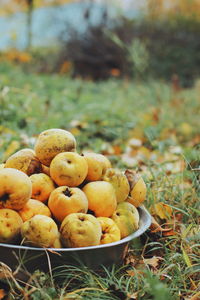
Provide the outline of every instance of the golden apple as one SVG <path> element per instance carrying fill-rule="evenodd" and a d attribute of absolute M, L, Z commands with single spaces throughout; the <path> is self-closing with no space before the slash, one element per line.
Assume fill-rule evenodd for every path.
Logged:
<path fill-rule="evenodd" d="M 30 198 L 31 196 L 32 190 L 32 186 L 30 178 L 24 173 L 23 172 L 16 169 L 10 168 L 5 168 L 1 170 L 0 171 L 0 209 L 3 208 L 8 208 L 16 210 L 20 210 L 26 203 Z"/>
<path fill-rule="evenodd" d="M 126 175 L 130 185 L 130 192 L 127 201 L 134 205 L 135 207 L 139 207 L 144 201 L 146 197 L 147 189 L 146 185 L 142 177 L 134 171 L 130 170 L 126 170 L 125 172 L 125 176 Z"/>
<path fill-rule="evenodd" d="M 126 200 L 129 194 L 130 190 L 130 186 L 127 178 L 124 173 L 119 170 L 113 168 L 109 168 L 108 170 L 107 168 L 105 175 L 103 176 L 103 180 L 111 183 L 114 188 L 116 195 L 117 203 L 122 202 Z"/>
<path fill-rule="evenodd" d="M 84 192 L 80 189 L 76 187 L 72 188 L 66 186 L 62 186 L 57 188 L 51 193 L 51 194 L 49 198 L 48 205 L 53 215 L 58 221 L 62 222 L 64 218 L 68 215 L 72 213 L 87 213 L 88 207 L 88 200 Z"/>
<path fill-rule="evenodd" d="M 96 217 L 101 217 L 99 216 L 106 217 L 110 217 L 114 212 L 117 206 L 117 203 L 115 191 L 113 187 L 109 182 L 103 181 L 93 181 L 95 182 L 90 182 L 86 184 L 83 188 L 83 192 L 86 194 L 88 201 L 88 208 L 94 213 Z"/>
<path fill-rule="evenodd" d="M 14 242 L 19 238 L 20 234 L 20 229 L 23 223 L 23 222 L 20 216 L 16 211 L 9 209 L 0 209 L 0 242 L 3 243 L 10 243 Z"/>
<path fill-rule="evenodd" d="M 54 129 L 49 129 L 44 131 L 40 133 L 36 141 L 35 147 L 35 151 L 36 155 L 40 161 L 40 162 L 46 166 L 49 166 L 53 158 L 58 154 L 62 152 L 68 152 L 75 151 L 76 147 L 76 142 L 75 138 L 69 131 L 61 129 L 53 128 Z"/>
<path fill-rule="evenodd" d="M 100 224 L 98 220 L 93 216 L 89 214 L 79 213 L 73 213 L 66 216 L 61 225 L 60 231 L 61 235 L 61 240 L 64 246 L 69 247 L 85 247 L 99 245 L 102 233 Z"/>
<path fill-rule="evenodd" d="M 81 184 L 85 179 L 87 175 L 88 170 L 88 166 L 86 161 L 83 156 L 79 155 L 78 153 L 72 152 L 64 152 L 59 154 L 52 160 L 52 161 L 50 165 L 50 172 L 51 178 L 55 181 L 57 185 L 62 186 L 76 187 L 77 186 Z"/>
<path fill-rule="evenodd" d="M 24 222 L 28 220 L 33 217 L 33 216 L 38 214 L 43 215 L 45 215 L 51 217 L 51 212 L 50 210 L 45 204 L 38 200 L 32 199 L 30 199 L 23 207 L 23 208 L 18 211 L 18 212 L 21 217 L 23 221 Z"/>
<path fill-rule="evenodd" d="M 139 214 L 136 207 L 133 205 L 127 202 L 122 202 L 117 205 L 117 209 L 116 210 L 111 217 L 115 223 L 116 223 L 120 230 L 121 236 L 121 238 L 123 238 L 129 235 L 135 231 L 139 228 Z"/>
<path fill-rule="evenodd" d="M 35 215 L 30 219 L 24 222 L 22 226 L 21 227 L 21 233 L 23 240 L 25 244 L 29 244 L 33 246 L 40 247 L 52 247 L 59 236 L 59 233 L 58 228 L 54 220 L 51 218 L 47 216 L 43 215 Z"/>
<path fill-rule="evenodd" d="M 18 151 L 12 155 L 7 159 L 4 167 L 7 168 L 14 168 L 26 173 L 29 177 L 31 174 L 38 173 L 41 171 L 41 164 L 39 160 L 36 156 L 34 150 L 27 148 Z"/>
<path fill-rule="evenodd" d="M 102 231 L 101 240 L 100 239 L 100 244 L 105 244 L 115 242 L 120 240 L 121 239 L 121 235 L 120 230 L 116 223 L 110 218 L 104 217 L 98 217 L 97 219 L 100 223 Z"/>
<path fill-rule="evenodd" d="M 32 194 L 31 198 L 34 199 L 38 200 L 42 202 L 46 202 L 48 199 L 51 193 L 55 188 L 55 185 L 52 179 L 47 175 L 43 173 L 37 173 L 39 174 L 34 174 L 30 176 L 30 179 L 32 183 Z"/>
<path fill-rule="evenodd" d="M 88 181 L 96 181 L 101 180 L 102 177 L 106 170 L 107 170 L 108 166 L 112 166 L 111 165 L 109 161 L 106 157 L 101 154 L 99 154 L 91 152 L 87 152 L 83 154 L 83 156 L 86 160 L 88 165 L 88 171 L 86 179 Z"/>

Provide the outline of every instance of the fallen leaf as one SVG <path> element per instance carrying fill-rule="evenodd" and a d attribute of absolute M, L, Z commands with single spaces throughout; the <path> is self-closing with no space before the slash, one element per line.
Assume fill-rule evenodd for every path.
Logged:
<path fill-rule="evenodd" d="M 163 232 L 167 232 L 172 230 L 172 228 L 162 228 L 160 224 L 156 221 L 154 217 L 151 217 L 151 222 L 150 229 L 152 233 Z"/>
<path fill-rule="evenodd" d="M 0 300 L 4 298 L 6 295 L 6 293 L 4 289 L 0 289 Z"/>
<path fill-rule="evenodd" d="M 145 264 L 150 266 L 154 268 L 155 269 L 157 268 L 161 260 L 163 260 L 163 259 L 162 257 L 154 256 L 152 258 L 144 259 L 143 260 Z"/>
<path fill-rule="evenodd" d="M 179 234 L 173 230 L 168 230 L 170 231 L 163 232 L 163 234 L 161 235 L 166 236 L 173 236 Z"/>
<path fill-rule="evenodd" d="M 173 213 L 173 209 L 168 205 L 162 202 L 159 202 L 155 204 L 153 208 L 153 214 L 158 216 L 160 219 L 164 219 L 167 220 L 171 219 Z"/>

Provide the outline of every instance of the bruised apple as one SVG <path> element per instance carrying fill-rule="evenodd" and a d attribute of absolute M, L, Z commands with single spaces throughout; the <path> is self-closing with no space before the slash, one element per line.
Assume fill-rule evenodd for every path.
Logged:
<path fill-rule="evenodd" d="M 55 188 L 55 185 L 52 179 L 47 175 L 43 173 L 37 173 L 39 174 L 34 174 L 30 176 L 30 179 L 32 183 L 32 194 L 31 198 L 38 200 L 42 202 L 46 202 L 48 199 L 51 193 Z"/>
<path fill-rule="evenodd" d="M 100 239 L 100 244 L 105 244 L 115 242 L 120 240 L 121 239 L 121 235 L 120 230 L 116 223 L 110 218 L 104 217 L 98 217 L 97 219 L 100 223 L 102 231 L 101 240 Z"/>
<path fill-rule="evenodd" d="M 76 147 L 76 142 L 75 138 L 69 131 L 61 129 L 55 128 L 51 129 L 49 129 L 44 131 L 40 133 L 36 141 L 35 147 L 35 151 L 36 155 L 40 161 L 40 162 L 46 166 L 50 166 L 50 164 L 53 158 L 58 154 L 62 152 L 66 152 L 75 151 Z"/>
<path fill-rule="evenodd" d="M 34 150 L 27 148 L 18 151 L 12 155 L 8 158 L 5 164 L 5 168 L 14 168 L 19 170 L 25 173 L 29 176 L 32 174 L 37 173 L 41 171 L 41 164 L 39 160 L 36 156 Z"/>
<path fill-rule="evenodd" d="M 132 170 L 126 170 L 125 173 L 129 182 L 130 188 L 130 192 L 127 201 L 134 205 L 135 207 L 139 207 L 144 201 L 146 197 L 147 190 L 146 185 L 142 177 L 134 171 Z"/>
<path fill-rule="evenodd" d="M 0 242 L 3 243 L 11 243 L 16 241 L 19 237 L 20 233 L 20 229 L 23 223 L 23 222 L 20 216 L 16 211 L 9 209 L 0 209 Z"/>
<path fill-rule="evenodd" d="M 69 215 L 63 220 L 60 230 L 61 236 L 61 240 L 64 246 L 69 247 L 85 247 L 99 245 L 102 233 L 100 224 L 98 220 L 93 216 L 89 214 L 79 213 L 73 213 Z"/>
<path fill-rule="evenodd" d="M 65 217 L 70 214 L 79 212 L 86 213 L 88 209 L 88 201 L 86 196 L 84 192 L 80 189 L 76 187 L 72 188 L 66 186 L 63 186 L 56 188 L 51 194 L 49 198 L 48 205 L 53 215 L 58 221 L 62 222 Z"/>
<path fill-rule="evenodd" d="M 29 244 L 33 246 L 40 247 L 53 247 L 54 243 L 58 239 L 59 235 L 58 227 L 53 219 L 47 216 L 37 214 L 30 219 L 23 223 L 21 227 L 21 234 L 25 244 Z"/>
<path fill-rule="evenodd" d="M 122 202 L 117 205 L 117 209 L 116 210 L 112 216 L 113 221 L 116 223 L 120 230 L 121 234 L 121 238 L 123 238 L 129 235 L 135 231 L 139 228 L 139 214 L 136 207 L 133 205 L 127 202 Z"/>
<path fill-rule="evenodd" d="M 76 187 L 77 186 L 81 184 L 85 179 L 87 175 L 88 170 L 88 166 L 86 161 L 83 156 L 82 156 L 75 152 L 65 152 L 58 154 L 52 161 L 50 165 L 50 172 L 51 178 L 55 181 L 57 185 L 62 186 Z"/>
<path fill-rule="evenodd" d="M 88 201 L 88 208 L 94 213 L 96 217 L 101 217 L 99 216 L 106 217 L 110 217 L 114 212 L 117 206 L 117 203 L 115 191 L 113 187 L 109 182 L 103 181 L 93 181 L 95 182 L 90 182 L 86 184 L 83 188 L 83 192 L 86 194 Z"/>
<path fill-rule="evenodd" d="M 45 215 L 51 217 L 51 212 L 50 210 L 45 204 L 38 200 L 32 199 L 30 199 L 23 207 L 23 208 L 18 211 L 18 212 L 21 217 L 23 221 L 24 222 L 28 220 L 33 217 L 33 216 L 38 214 L 43 215 Z"/>
<path fill-rule="evenodd" d="M 5 168 L 1 170 L 0 171 L 0 209 L 3 208 L 8 208 L 16 210 L 20 210 L 26 203 L 31 197 L 32 187 L 31 181 L 29 177 L 24 173 L 23 172 L 16 169 L 10 168 Z"/>
<path fill-rule="evenodd" d="M 129 194 L 130 188 L 128 180 L 124 173 L 117 169 L 112 168 L 108 168 L 110 169 L 107 169 L 105 175 L 103 176 L 103 180 L 111 183 L 114 188 L 116 195 L 117 203 L 122 202 L 126 200 Z"/>

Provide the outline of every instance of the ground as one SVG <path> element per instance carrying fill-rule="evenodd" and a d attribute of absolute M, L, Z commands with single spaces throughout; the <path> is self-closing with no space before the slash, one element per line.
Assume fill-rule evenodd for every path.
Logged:
<path fill-rule="evenodd" d="M 193 88 L 185 89 L 160 81 L 151 80 L 144 82 L 114 79 L 96 83 L 79 79 L 71 79 L 63 75 L 42 75 L 25 73 L 18 67 L 7 64 L 0 64 L 0 71 L 0 163 L 4 162 L 8 156 L 21 148 L 32 147 L 38 134 L 43 130 L 50 128 L 61 128 L 69 130 L 75 135 L 79 152 L 88 149 L 107 155 L 114 166 L 124 170 L 128 168 L 135 169 L 144 177 L 148 190 L 145 205 L 152 215 L 153 219 L 150 229 L 140 238 L 133 242 L 122 267 L 113 265 L 98 272 L 94 272 L 82 266 L 78 267 L 70 266 L 63 271 L 58 271 L 53 276 L 37 272 L 33 274 L 28 283 L 24 287 L 22 282 L 17 282 L 11 272 L 8 280 L 1 278 L 5 270 L 0 269 L 0 283 L 2 287 L 0 295 L 6 294 L 11 286 L 10 299 L 148 299 L 187 299 L 196 300 L 200 298 L 199 274 L 200 270 L 199 259 L 200 254 L 199 247 L 200 206 L 199 197 L 199 174 L 200 156 L 199 148 L 200 136 L 199 132 L 200 88 L 198 81 Z"/>

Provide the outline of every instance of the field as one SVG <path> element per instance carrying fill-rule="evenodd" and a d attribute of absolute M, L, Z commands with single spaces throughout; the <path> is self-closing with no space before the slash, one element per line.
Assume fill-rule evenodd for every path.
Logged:
<path fill-rule="evenodd" d="M 68 266 L 64 269 L 50 274 L 35 272 L 27 283 L 19 282 L 9 270 L 9 277 L 4 279 L 5 269 L 0 265 L 0 299 L 7 295 L 9 299 L 55 299 L 145 299 L 166 300 L 170 299 L 200 300 L 200 287 L 199 283 L 200 269 L 200 235 L 200 203 L 199 198 L 200 134 L 199 130 L 200 92 L 200 85 L 198 81 L 193 88 L 183 89 L 176 84 L 150 80 L 146 82 L 112 79 L 96 83 L 59 75 L 42 75 L 25 73 L 18 67 L 2 63 L 0 69 L 0 164 L 14 152 L 22 148 L 33 147 L 37 135 L 43 130 L 50 128 L 61 128 L 69 130 L 75 135 L 79 152 L 87 149 L 107 155 L 114 166 L 123 169 L 136 169 L 144 177 L 148 190 L 145 205 L 153 217 L 152 225 L 146 233 L 132 244 L 122 265 L 103 268 L 96 273 L 82 265 L 80 267 Z"/>

